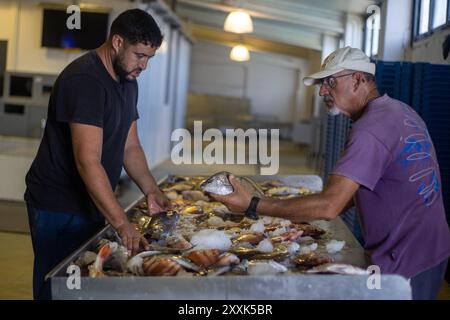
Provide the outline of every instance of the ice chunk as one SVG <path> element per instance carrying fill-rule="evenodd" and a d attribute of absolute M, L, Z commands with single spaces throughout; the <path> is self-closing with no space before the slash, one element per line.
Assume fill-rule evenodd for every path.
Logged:
<path fill-rule="evenodd" d="M 333 239 L 333 240 L 326 244 L 326 248 L 327 252 L 332 254 L 335 253 L 336 253 L 342 250 L 345 244 L 345 241 L 338 241 Z"/>
<path fill-rule="evenodd" d="M 287 231 L 285 227 L 281 227 L 279 228 L 278 228 L 272 232 L 270 234 L 271 237 L 275 237 L 284 234 L 282 233 L 286 233 Z"/>
<path fill-rule="evenodd" d="M 261 252 L 268 253 L 273 251 L 273 246 L 270 240 L 269 239 L 265 239 L 260 242 L 259 243 L 255 249 Z"/>
<path fill-rule="evenodd" d="M 267 216 L 262 216 L 262 220 L 265 225 L 267 225 L 272 224 L 272 223 L 274 219 L 273 217 Z"/>
<path fill-rule="evenodd" d="M 291 221 L 286 219 L 282 219 L 280 222 L 280 226 L 285 227 L 287 227 L 291 225 L 292 223 Z"/>
<path fill-rule="evenodd" d="M 191 239 L 191 243 L 195 246 L 195 250 L 204 249 L 216 249 L 224 251 L 228 250 L 231 247 L 232 243 L 228 235 L 223 231 L 216 230 L 210 229 L 203 229 L 194 234 Z"/>
<path fill-rule="evenodd" d="M 288 247 L 288 252 L 290 255 L 294 254 L 298 251 L 300 250 L 300 246 L 299 244 L 295 242 L 291 242 Z"/>
<path fill-rule="evenodd" d="M 264 233 L 265 229 L 264 222 L 262 220 L 258 220 L 257 222 L 251 225 L 250 230 L 251 231 L 255 233 Z"/>
<path fill-rule="evenodd" d="M 281 224 L 282 221 L 288 221 L 288 220 L 275 217 L 269 216 L 262 216 L 261 221 L 262 219 L 265 225 L 277 224 Z"/>
<path fill-rule="evenodd" d="M 316 250 L 318 246 L 318 244 L 317 243 L 313 243 L 309 245 L 302 245 L 300 249 L 300 253 L 305 254 L 311 253 L 311 252 Z"/>

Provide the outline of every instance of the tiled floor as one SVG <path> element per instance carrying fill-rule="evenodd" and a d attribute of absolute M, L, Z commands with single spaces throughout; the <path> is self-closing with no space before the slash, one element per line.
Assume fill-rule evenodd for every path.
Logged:
<path fill-rule="evenodd" d="M 30 235 L 23 233 L 0 232 L 0 299 L 32 299 L 32 272 L 33 256 Z M 280 148 L 280 169 L 279 174 L 314 174 L 314 170 L 308 165 L 305 154 L 305 150 L 288 143 L 281 143 Z M 194 165 L 187 170 L 193 174 L 207 175 L 225 169 L 241 175 L 247 175 L 258 174 L 259 170 L 259 166 L 216 166 Z M 158 170 L 175 174 L 180 173 L 186 173 L 186 166 L 175 166 L 169 162 L 167 162 L 159 166 Z M 439 298 L 442 299 L 450 300 L 450 286 L 446 281 L 443 285 Z M 0 215 L 3 214 L 2 210 L 7 210 L 7 204 L 4 206 L 0 206 Z"/>

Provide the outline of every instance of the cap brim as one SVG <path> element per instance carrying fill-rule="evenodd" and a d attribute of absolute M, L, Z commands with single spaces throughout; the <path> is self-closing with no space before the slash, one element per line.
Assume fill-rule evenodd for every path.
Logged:
<path fill-rule="evenodd" d="M 319 80 L 323 79 L 341 71 L 345 70 L 343 67 L 342 69 L 330 70 L 324 70 L 308 76 L 304 77 L 303 80 L 304 85 L 309 86 L 320 83 L 319 82 Z"/>

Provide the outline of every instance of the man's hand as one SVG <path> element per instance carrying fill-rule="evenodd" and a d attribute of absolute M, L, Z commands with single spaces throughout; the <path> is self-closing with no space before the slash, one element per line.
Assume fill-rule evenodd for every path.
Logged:
<path fill-rule="evenodd" d="M 145 250 L 149 250 L 150 246 L 148 242 L 135 228 L 131 223 L 127 221 L 118 226 L 116 230 L 120 237 L 124 246 L 125 246 L 132 255 L 135 255 L 138 251 L 141 243 Z"/>
<path fill-rule="evenodd" d="M 162 191 L 158 188 L 156 188 L 156 189 L 148 193 L 147 196 L 148 211 L 149 215 L 152 215 L 170 209 L 171 205 L 170 206 L 170 201 Z"/>
<path fill-rule="evenodd" d="M 229 180 L 232 185 L 234 189 L 233 193 L 229 195 L 223 196 L 215 194 L 210 194 L 210 196 L 226 205 L 231 212 L 238 213 L 242 213 L 246 211 L 250 204 L 251 198 L 252 200 L 252 195 L 238 182 L 234 175 L 230 175 Z"/>

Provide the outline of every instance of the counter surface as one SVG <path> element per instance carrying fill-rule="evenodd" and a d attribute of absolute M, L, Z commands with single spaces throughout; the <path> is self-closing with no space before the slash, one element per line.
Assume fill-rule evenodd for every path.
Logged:
<path fill-rule="evenodd" d="M 47 276 L 51 282 L 53 299 L 191 299 L 234 299 L 238 300 L 267 299 L 411 299 L 411 291 L 408 281 L 402 277 L 394 275 L 381 275 L 381 289 L 369 289 L 367 283 L 371 281 L 368 276 L 316 274 L 307 274 L 292 272 L 274 276 L 225 276 L 203 277 L 137 277 L 133 276 L 96 278 L 81 277 L 80 289 L 69 289 L 67 284 L 68 280 L 67 268 L 86 248 L 112 230 L 108 225 L 95 236 L 66 259 Z M 332 221 L 315 221 L 314 224 L 326 230 L 327 234 L 317 241 L 318 245 L 318 252 L 325 251 L 325 244 L 332 239 L 345 240 L 346 244 L 343 250 L 338 253 L 331 255 L 335 262 L 346 263 L 365 268 L 368 264 L 363 249 L 339 217 Z M 118 195 L 122 204 L 129 211 L 143 196 L 135 186 L 124 184 Z M 305 176 L 290 176 L 288 177 L 270 177 L 274 179 L 305 181 Z M 309 175 L 306 180 L 312 182 L 317 186 L 318 180 Z M 261 180 L 259 176 L 254 180 Z"/>

